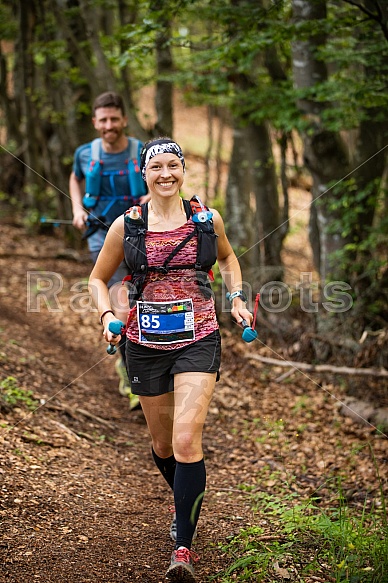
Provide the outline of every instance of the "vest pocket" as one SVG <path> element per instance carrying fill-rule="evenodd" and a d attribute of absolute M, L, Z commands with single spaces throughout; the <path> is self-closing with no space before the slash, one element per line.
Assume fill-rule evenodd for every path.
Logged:
<path fill-rule="evenodd" d="M 215 263 L 217 259 L 218 246 L 217 243 L 217 235 L 213 232 L 205 232 L 199 229 L 198 232 L 198 241 L 197 262 L 201 267 L 202 270 L 206 271 L 212 267 Z"/>

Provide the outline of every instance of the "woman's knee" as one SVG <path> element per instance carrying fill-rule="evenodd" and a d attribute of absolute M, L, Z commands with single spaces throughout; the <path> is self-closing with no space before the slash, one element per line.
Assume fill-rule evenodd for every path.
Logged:
<path fill-rule="evenodd" d="M 172 442 L 166 442 L 161 440 L 153 439 L 152 441 L 152 445 L 153 449 L 157 456 L 164 459 L 169 457 L 173 455 L 173 447 L 171 443 Z"/>
<path fill-rule="evenodd" d="M 173 444 L 173 449 L 175 458 L 179 461 L 183 463 L 190 463 L 195 461 L 199 461 L 203 457 L 202 446 L 202 438 L 196 434 L 188 432 L 184 433 L 179 433 L 178 435 L 174 435 Z"/>

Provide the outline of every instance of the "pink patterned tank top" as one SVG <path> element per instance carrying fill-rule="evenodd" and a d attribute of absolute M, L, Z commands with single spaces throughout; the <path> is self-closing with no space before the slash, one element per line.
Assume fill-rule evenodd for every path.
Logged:
<path fill-rule="evenodd" d="M 154 344 L 147 342 L 147 347 L 164 350 L 178 349 L 203 338 L 219 328 L 216 316 L 214 298 L 206 299 L 200 289 L 196 280 L 195 269 L 174 269 L 170 267 L 169 273 L 165 274 L 154 272 L 148 272 L 142 294 L 142 299 L 147 302 L 167 302 L 192 298 L 194 310 L 194 325 L 195 339 L 181 343 L 164 344 Z M 185 224 L 175 230 L 160 232 L 146 231 L 146 245 L 148 265 L 160 267 L 168 256 L 195 228 L 191 217 Z M 197 248 L 197 237 L 193 237 L 175 256 L 169 265 L 181 265 L 194 264 L 196 260 Z M 138 323 L 135 309 L 130 316 L 127 329 L 127 338 L 134 343 L 143 344 L 139 339 Z"/>

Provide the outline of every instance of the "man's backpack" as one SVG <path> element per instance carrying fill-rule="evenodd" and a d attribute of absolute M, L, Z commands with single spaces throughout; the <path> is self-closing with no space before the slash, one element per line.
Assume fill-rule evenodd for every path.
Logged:
<path fill-rule="evenodd" d="M 111 171 L 105 171 L 101 158 L 102 142 L 102 138 L 97 138 L 91 142 L 91 154 L 85 179 L 85 195 L 83 198 L 83 204 L 86 210 L 92 210 L 97 204 L 98 200 L 107 200 L 109 208 L 117 199 L 126 199 L 115 190 L 114 180 L 114 175 L 127 175 L 131 197 L 135 199 L 146 194 L 147 188 L 140 171 L 139 163 L 142 144 L 139 140 L 128 136 L 129 151 L 129 155 L 126 161 L 126 167 L 119 170 Z M 108 197 L 101 197 L 100 193 L 102 176 L 109 176 L 111 181 L 112 191 L 112 195 Z M 108 211 L 105 209 L 104 214 Z"/>

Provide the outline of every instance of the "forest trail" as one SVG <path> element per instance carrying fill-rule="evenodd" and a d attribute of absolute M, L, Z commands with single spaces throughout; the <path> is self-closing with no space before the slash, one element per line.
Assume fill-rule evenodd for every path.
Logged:
<path fill-rule="evenodd" d="M 96 313 L 75 311 L 85 300 L 85 282 L 91 267 L 85 256 L 74 259 L 57 236 L 29 237 L 23 227 L 4 223 L 0 255 L 1 284 L 0 383 L 15 377 L 17 387 L 32 391 L 37 402 L 33 413 L 23 404 L 8 408 L 1 399 L 0 456 L 0 583 L 86 583 L 163 582 L 172 547 L 168 534 L 172 497 L 151 460 L 149 439 L 142 411 L 130 412 L 125 398 L 118 394 L 113 357 L 107 356 Z M 285 485 L 305 498 L 318 492 L 322 503 L 330 502 L 329 482 L 341 476 L 342 486 L 352 504 L 362 504 L 367 495 L 373 497 L 378 488 L 374 463 L 378 463 L 383 483 L 387 485 L 388 440 L 369 426 L 358 425 L 338 414 L 343 390 L 331 380 L 300 374 L 280 383 L 275 380 L 284 371 L 253 364 L 245 357 L 248 351 L 264 351 L 260 340 L 247 346 L 232 326 L 222 330 L 224 356 L 221 376 L 209 414 L 204 441 L 208 477 L 207 488 L 194 549 L 202 558 L 197 567 L 198 583 L 203 583 L 227 567 L 232 560 L 218 547 L 249 524 L 259 524 L 270 534 L 271 526 L 262 514 L 253 512 L 247 487 L 257 493 L 280 494 Z M 55 285 L 48 307 L 42 300 L 39 312 L 36 303 L 43 273 L 64 286 L 55 297 Z"/>
<path fill-rule="evenodd" d="M 77 253 L 65 248 L 58 230 L 51 236 L 30 237 L 24 228 L 9 221 L 1 225 L 0 262 L 0 383 L 13 376 L 18 388 L 32 391 L 36 403 L 33 413 L 23 404 L 8 408 L 0 399 L 0 583 L 129 583 L 133 582 L 162 583 L 173 545 L 168 534 L 171 517 L 172 496 L 151 460 L 148 432 L 141 410 L 130 412 L 126 399 L 118 393 L 113 357 L 108 356 L 96 314 L 87 309 L 86 281 L 91 268 L 87 252 Z M 194 549 L 202 559 L 197 565 L 198 583 L 205 583 L 231 564 L 231 559 L 218 547 L 248 525 L 259 524 L 266 532 L 273 534 L 265 516 L 253 513 L 248 488 L 257 493 L 277 494 L 289 482 L 291 490 L 307 497 L 318 491 L 322 501 L 330 499 L 330 489 L 324 485 L 334 474 L 343 476 L 344 486 L 356 505 L 378 487 L 368 444 L 372 444 L 377 461 L 386 462 L 388 442 L 367 426 L 363 427 L 341 417 L 338 410 L 344 390 L 330 378 L 299 374 L 279 384 L 276 379 L 285 371 L 254 364 L 245 358 L 250 351 L 276 356 L 260 342 L 260 324 L 258 341 L 248 345 L 241 340 L 241 333 L 225 318 L 227 325 L 222 331 L 223 359 L 221 375 L 211 407 L 204 437 L 208 482 Z M 193 120 L 196 138 L 206 135 L 206 115 L 201 108 L 192 108 L 190 115 L 179 101 L 174 108 L 177 141 L 194 154 L 188 157 L 187 191 L 203 194 L 204 164 L 194 153 L 198 145 L 193 138 Z M 288 279 L 298 281 L 300 271 L 312 271 L 303 225 L 308 221 L 309 194 L 298 191 L 291 198 L 292 249 L 287 244 L 283 258 Z M 152 114 L 152 96 L 145 92 L 141 100 L 148 116 Z M 46 288 L 47 303 L 38 291 Z M 226 173 L 222 175 L 221 191 L 225 187 Z M 229 148 L 230 134 L 224 135 Z"/>

